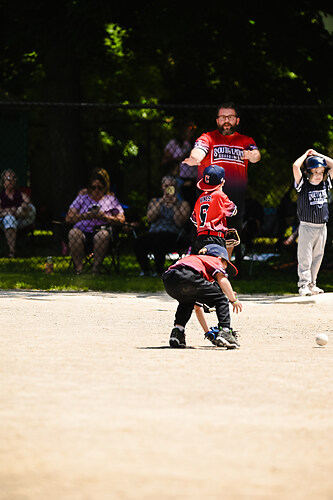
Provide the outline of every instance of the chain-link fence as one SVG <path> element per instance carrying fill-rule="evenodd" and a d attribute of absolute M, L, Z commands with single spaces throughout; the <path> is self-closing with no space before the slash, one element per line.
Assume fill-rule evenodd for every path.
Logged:
<path fill-rule="evenodd" d="M 54 273 L 85 272 L 160 273 L 164 265 L 164 255 L 172 259 L 189 248 L 193 237 L 193 226 L 189 218 L 196 196 L 195 173 L 179 171 L 180 160 L 188 154 L 194 141 L 201 133 L 216 128 L 216 105 L 194 106 L 179 105 L 159 106 L 51 103 L 0 103 L 1 189 L 15 177 L 21 193 L 1 216 L 0 243 L 0 269 L 7 271 L 45 268 L 46 257 L 51 256 Z M 253 244 L 261 243 L 276 249 L 296 228 L 296 200 L 291 167 L 294 160 L 311 146 L 331 156 L 332 127 L 331 108 L 323 106 L 248 106 L 240 107 L 240 132 L 253 137 L 262 154 L 261 162 L 250 166 L 246 210 L 247 228 L 244 232 L 243 253 L 253 252 Z M 171 199 L 175 204 L 178 220 L 159 236 L 150 228 L 159 227 L 153 211 L 170 210 Z M 12 203 L 1 197 L 2 208 Z M 176 192 L 169 194 L 174 186 Z"/>

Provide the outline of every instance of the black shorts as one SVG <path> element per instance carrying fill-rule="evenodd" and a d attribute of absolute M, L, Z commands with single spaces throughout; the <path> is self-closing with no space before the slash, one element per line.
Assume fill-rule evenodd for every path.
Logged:
<path fill-rule="evenodd" d="M 199 250 L 208 244 L 217 244 L 223 247 L 226 247 L 225 241 L 224 237 L 215 235 L 208 235 L 204 234 L 206 235 L 198 235 L 194 243 L 194 245 L 192 253 L 198 254 Z"/>

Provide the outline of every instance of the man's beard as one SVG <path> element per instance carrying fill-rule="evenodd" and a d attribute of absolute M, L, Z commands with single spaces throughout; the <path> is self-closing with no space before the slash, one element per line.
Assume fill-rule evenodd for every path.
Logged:
<path fill-rule="evenodd" d="M 217 128 L 220 134 L 225 135 L 231 135 L 236 131 L 237 125 L 233 126 L 230 123 L 228 129 L 224 129 L 224 125 L 218 126 Z"/>

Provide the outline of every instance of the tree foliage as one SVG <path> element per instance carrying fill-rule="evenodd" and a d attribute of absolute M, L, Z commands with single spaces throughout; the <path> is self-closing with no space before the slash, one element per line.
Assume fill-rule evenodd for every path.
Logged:
<path fill-rule="evenodd" d="M 185 2 L 169 3 L 154 1 L 136 5 L 129 11 L 126 3 L 112 7 L 109 2 L 86 0 L 59 0 L 53 9 L 43 0 L 23 3 L 16 0 L 2 0 L 0 10 L 2 22 L 1 93 L 17 99 L 68 99 L 79 101 L 136 102 L 154 97 L 161 103 L 218 103 L 222 96 L 231 96 L 240 103 L 273 104 L 297 104 L 322 103 L 332 98 L 330 80 L 325 75 L 332 59 L 332 36 L 325 28 L 324 19 L 333 12 L 319 3 L 307 2 L 289 4 L 287 9 L 280 3 L 264 8 L 262 2 L 254 2 L 240 6 L 236 3 L 226 6 L 214 0 L 199 11 Z M 52 81 L 48 86 L 43 85 L 47 80 Z"/>
<path fill-rule="evenodd" d="M 42 0 L 23 2 L 16 0 L 0 0 L 1 33 L 0 60 L 0 98 L 1 102 L 28 101 L 55 103 L 111 103 L 145 105 L 159 105 L 157 111 L 112 108 L 109 112 L 117 129 L 99 124 L 93 137 L 87 133 L 95 119 L 93 113 L 78 107 L 49 108 L 47 114 L 40 115 L 40 120 L 46 122 L 47 130 L 44 140 L 48 142 L 48 154 L 32 165 L 32 175 L 36 185 L 41 174 L 45 175 L 50 186 L 53 212 L 59 212 L 62 204 L 69 202 L 75 193 L 78 177 L 84 183 L 93 164 L 109 155 L 118 166 L 116 182 L 122 183 L 122 167 L 132 154 L 132 171 L 147 168 L 147 162 L 136 158 L 133 151 L 139 150 L 141 157 L 148 158 L 146 135 L 152 133 L 141 124 L 152 122 L 157 148 L 161 147 L 159 140 L 169 119 L 185 114 L 181 108 L 169 109 L 167 105 L 210 106 L 206 112 L 196 113 L 202 130 L 212 126 L 214 121 L 214 105 L 229 99 L 236 101 L 244 111 L 241 123 L 246 133 L 255 137 L 263 152 L 264 163 L 276 172 L 311 142 L 327 147 L 331 128 L 332 88 L 328 73 L 333 53 L 333 39 L 326 23 L 333 11 L 325 2 L 276 3 L 268 6 L 262 2 L 223 4 L 214 0 L 198 9 L 193 3 L 148 1 L 136 4 L 129 9 L 128 4 L 88 0 L 60 0 L 52 5 Z M 304 106 L 323 106 L 315 119 L 304 111 Z M 34 137 L 32 149 L 36 152 L 41 137 Z M 290 106 L 303 106 L 303 112 L 296 114 Z M 64 192 L 61 201 L 58 195 L 61 185 Z"/>

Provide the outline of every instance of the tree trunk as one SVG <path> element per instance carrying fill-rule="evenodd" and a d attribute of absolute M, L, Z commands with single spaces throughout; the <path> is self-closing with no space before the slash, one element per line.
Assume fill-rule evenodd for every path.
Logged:
<path fill-rule="evenodd" d="M 83 162 L 80 119 L 81 113 L 79 107 L 71 107 L 69 103 L 77 103 L 81 101 L 79 64 L 71 43 L 69 32 L 64 25 L 54 20 L 47 27 L 45 37 L 45 78 L 47 99 L 51 102 L 64 104 L 60 106 L 55 105 L 50 107 L 47 113 L 47 121 L 49 145 L 49 164 L 45 166 L 45 186 L 49 186 L 50 192 L 49 201 L 51 214 L 55 219 L 68 210 L 69 205 L 76 195 L 78 186 L 85 182 L 85 177 L 82 172 Z M 52 42 L 57 36 L 57 44 Z"/>

